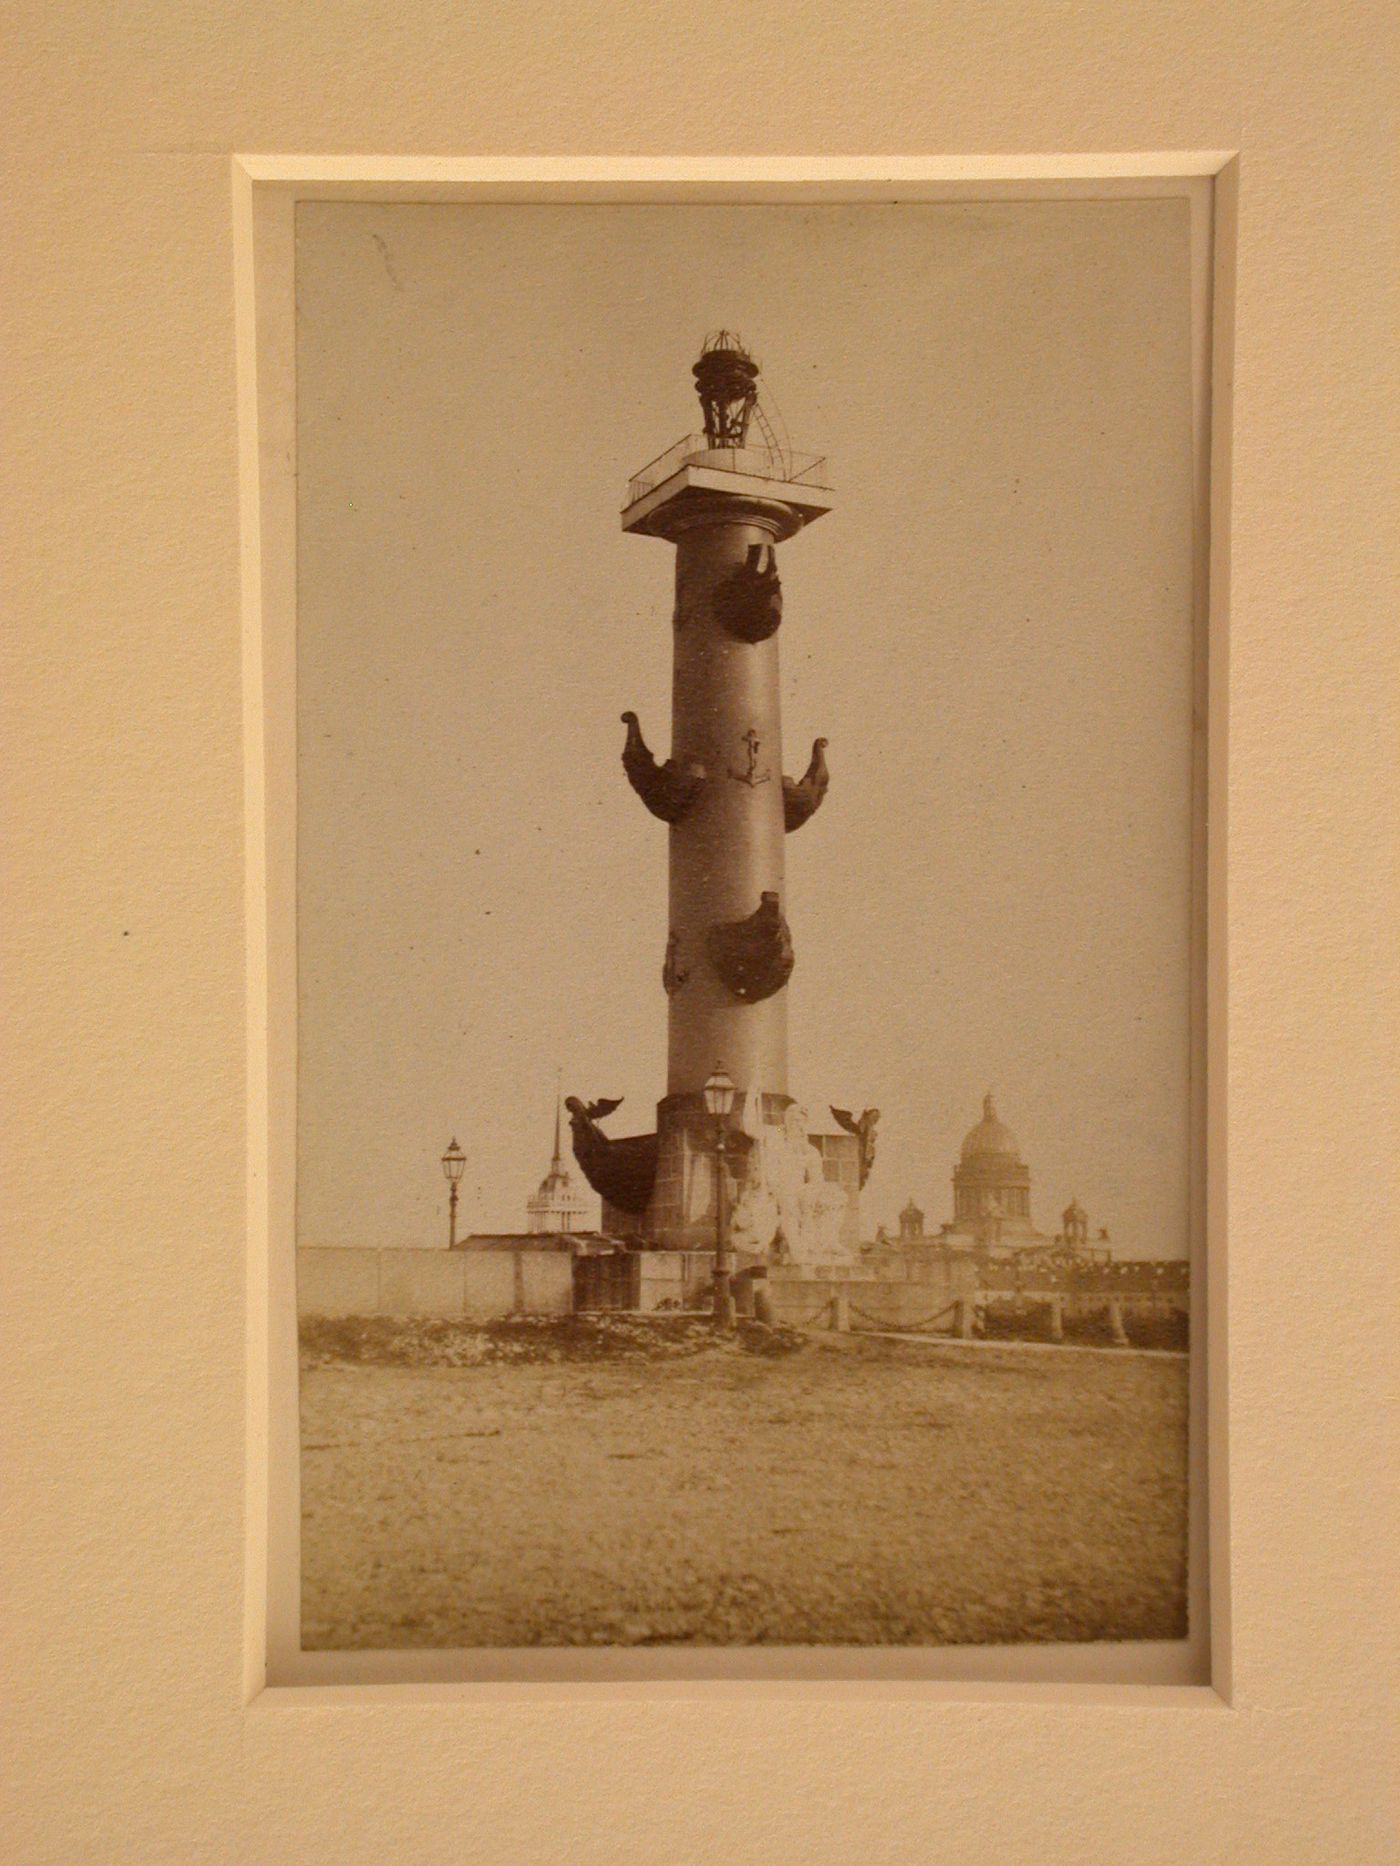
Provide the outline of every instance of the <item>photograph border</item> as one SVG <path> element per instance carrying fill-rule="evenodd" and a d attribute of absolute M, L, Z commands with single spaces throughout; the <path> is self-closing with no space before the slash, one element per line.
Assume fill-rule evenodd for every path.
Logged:
<path fill-rule="evenodd" d="M 948 1698 L 1212 1705 L 1228 1702 L 1230 1670 L 1223 1139 L 1226 721 L 1230 403 L 1238 162 L 1232 151 L 1158 155 L 933 159 L 448 159 L 240 156 L 233 159 L 243 603 L 249 1079 L 248 1437 L 244 1693 L 250 1703 L 357 1702 L 362 1692 L 407 1702 L 439 1693 L 672 1695 L 777 1688 L 784 1694 L 910 1694 Z M 1199 729 L 1194 740 L 1192 1203 L 1190 1638 L 1157 1646 L 861 1647 L 345 1652 L 299 1651 L 295 1275 L 295 454 L 293 216 L 298 200 L 766 202 L 1118 198 L 1178 194 L 1191 201 L 1196 661 Z"/>

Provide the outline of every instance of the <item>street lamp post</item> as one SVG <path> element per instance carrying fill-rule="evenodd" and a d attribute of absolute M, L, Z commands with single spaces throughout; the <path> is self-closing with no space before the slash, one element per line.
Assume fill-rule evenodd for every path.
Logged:
<path fill-rule="evenodd" d="M 465 1155 L 454 1136 L 441 1160 L 443 1171 L 449 1185 L 449 1248 L 456 1248 L 456 1226 L 459 1185 L 465 1166 Z"/>
<path fill-rule="evenodd" d="M 716 1234 L 714 1316 L 717 1326 L 729 1329 L 735 1327 L 736 1313 L 731 1283 L 732 1265 L 726 1205 L 726 1181 L 725 1160 L 727 1123 L 735 1097 L 735 1084 L 718 1062 L 703 1088 L 705 1106 L 714 1123 L 714 1144 L 716 1187 Z"/>

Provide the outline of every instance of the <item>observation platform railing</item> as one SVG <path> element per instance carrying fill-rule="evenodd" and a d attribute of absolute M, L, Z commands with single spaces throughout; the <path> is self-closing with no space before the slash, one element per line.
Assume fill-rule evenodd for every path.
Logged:
<path fill-rule="evenodd" d="M 630 479 L 624 509 L 638 502 L 687 465 L 696 465 L 711 470 L 827 489 L 820 473 L 827 463 L 825 456 L 764 447 L 714 448 L 703 433 L 684 436 Z"/>

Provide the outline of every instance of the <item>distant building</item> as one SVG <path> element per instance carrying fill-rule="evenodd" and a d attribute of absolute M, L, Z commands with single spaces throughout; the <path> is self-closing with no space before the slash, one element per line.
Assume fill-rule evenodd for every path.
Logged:
<path fill-rule="evenodd" d="M 1021 1149 L 1013 1132 L 997 1118 L 997 1106 L 988 1094 L 982 1098 L 982 1119 L 963 1136 L 963 1145 L 952 1174 L 952 1223 L 944 1229 L 965 1233 L 983 1245 L 1014 1247 L 1050 1242 L 1030 1223 L 1030 1169 L 1021 1158 Z"/>
<path fill-rule="evenodd" d="M 560 1104 L 556 1094 L 553 1154 L 549 1170 L 527 1202 L 527 1234 L 573 1234 L 597 1229 L 590 1222 L 592 1200 L 573 1180 L 562 1160 Z"/>
<path fill-rule="evenodd" d="M 1097 1243 L 1090 1243 L 1088 1214 L 1075 1197 L 1062 1214 L 1062 1233 L 1055 1238 L 1053 1247 L 1056 1252 L 1080 1264 L 1111 1262 L 1113 1254 L 1108 1242 L 1109 1234 L 1106 1228 L 1100 1228 Z"/>
<path fill-rule="evenodd" d="M 1032 1221 L 1030 1202 L 1031 1174 L 1021 1155 L 1016 1137 L 998 1118 L 991 1093 L 984 1097 L 982 1119 L 965 1135 L 953 1174 L 954 1215 L 951 1223 L 942 1227 L 942 1236 L 952 1247 L 971 1247 L 996 1255 L 1049 1248 L 1054 1240 L 1037 1231 Z"/>
<path fill-rule="evenodd" d="M 1072 1249 L 1087 1246 L 1088 1236 L 1088 1215 L 1075 1197 L 1062 1214 L 1063 1236 L 1064 1242 Z"/>
<path fill-rule="evenodd" d="M 925 1230 L 925 1215 L 911 1197 L 899 1216 L 898 1240 L 881 1235 L 875 1248 L 919 1255 L 932 1248 L 973 1253 L 982 1259 L 1064 1261 L 1078 1265 L 1105 1264 L 1113 1258 L 1106 1230 L 1099 1230 L 1097 1242 L 1091 1243 L 1088 1214 L 1075 1198 L 1062 1215 L 1063 1230 L 1052 1237 L 1036 1229 L 1031 1212 L 1031 1175 L 1014 1134 L 998 1117 L 992 1094 L 984 1096 L 981 1120 L 965 1135 L 952 1176 L 954 1217 L 931 1234 Z"/>

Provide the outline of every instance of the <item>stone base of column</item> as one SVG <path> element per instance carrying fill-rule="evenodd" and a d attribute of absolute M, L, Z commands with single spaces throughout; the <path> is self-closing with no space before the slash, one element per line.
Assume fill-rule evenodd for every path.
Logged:
<path fill-rule="evenodd" d="M 716 1142 L 714 1121 L 705 1108 L 701 1093 L 666 1096 L 657 1108 L 657 1170 L 647 1211 L 636 1217 L 603 1206 L 603 1231 L 643 1248 L 710 1251 L 716 1246 Z M 752 1134 L 756 1126 L 769 1131 L 780 1129 L 794 1100 L 790 1095 L 762 1093 L 756 1119 L 746 1107 L 746 1091 L 739 1091 L 728 1125 L 724 1167 L 726 1174 L 726 1209 L 732 1225 L 730 1239 L 742 1262 L 759 1261 L 751 1240 L 742 1237 L 743 1205 Z M 810 1133 L 817 1177 L 845 1195 L 839 1221 L 839 1248 L 853 1260 L 860 1247 L 859 1144 L 852 1134 Z"/>
<path fill-rule="evenodd" d="M 658 1159 L 651 1201 L 642 1224 L 645 1240 L 653 1249 L 714 1250 L 716 1242 L 716 1142 L 714 1118 L 707 1111 L 700 1093 L 664 1097 L 657 1107 Z M 727 1210 L 733 1213 L 743 1179 L 745 1146 L 746 1092 L 741 1091 L 734 1100 L 724 1166 L 727 1176 Z M 778 1123 L 791 1097 L 762 1094 L 760 1120 L 770 1125 Z"/>

